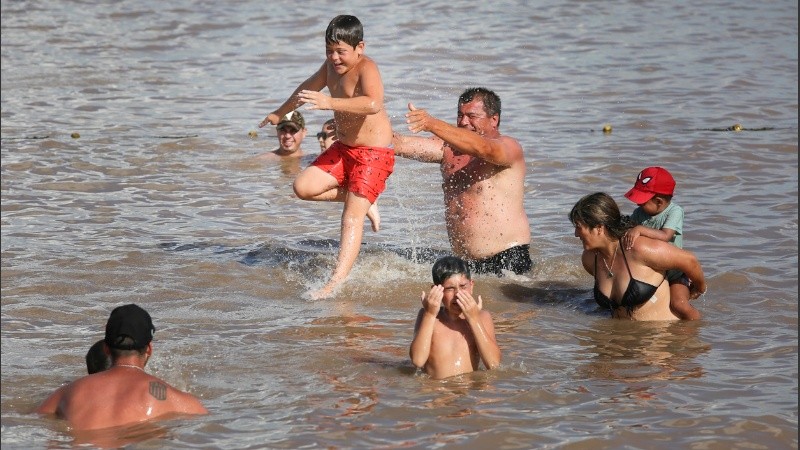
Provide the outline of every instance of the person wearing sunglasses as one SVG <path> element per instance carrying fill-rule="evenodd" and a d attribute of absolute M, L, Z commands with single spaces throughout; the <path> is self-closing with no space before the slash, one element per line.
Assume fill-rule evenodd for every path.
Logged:
<path fill-rule="evenodd" d="M 321 131 L 316 134 L 316 136 L 320 146 L 320 151 L 323 152 L 329 148 L 337 139 L 336 134 L 336 128 L 334 119 L 328 119 L 322 126 Z"/>

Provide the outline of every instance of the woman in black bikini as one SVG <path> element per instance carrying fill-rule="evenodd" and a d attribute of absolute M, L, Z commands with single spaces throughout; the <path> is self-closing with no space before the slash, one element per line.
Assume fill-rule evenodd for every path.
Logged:
<path fill-rule="evenodd" d="M 702 268 L 694 254 L 662 241 L 640 237 L 628 251 L 620 245 L 620 240 L 627 230 L 635 225 L 627 216 L 622 216 L 615 201 L 605 193 L 600 192 L 585 196 L 577 202 L 568 216 L 575 227 L 575 236 L 580 238 L 584 249 L 581 259 L 585 270 L 594 277 L 593 299 L 602 307 L 610 309 L 614 318 L 624 318 L 634 320 L 679 320 L 669 309 L 670 298 L 668 283 L 664 282 L 666 271 L 672 269 L 680 270 L 691 280 L 690 298 L 697 298 L 707 290 Z"/>

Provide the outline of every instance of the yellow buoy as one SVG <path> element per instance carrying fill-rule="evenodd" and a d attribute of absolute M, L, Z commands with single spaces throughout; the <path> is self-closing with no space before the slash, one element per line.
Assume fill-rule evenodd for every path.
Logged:
<path fill-rule="evenodd" d="M 76 139 L 80 138 L 80 134 L 78 132 L 74 132 L 72 133 L 71 134 L 71 138 Z"/>
<path fill-rule="evenodd" d="M 737 123 L 738 124 L 734 124 L 730 129 L 733 131 L 738 132 L 742 130 L 742 126 L 741 125 Z"/>
<path fill-rule="evenodd" d="M 256 138 L 258 135 L 256 131 L 249 131 L 248 134 L 249 137 L 252 138 Z"/>
<path fill-rule="evenodd" d="M 612 128 L 611 125 L 605 125 L 602 130 L 603 132 L 607 134 L 612 132 Z"/>

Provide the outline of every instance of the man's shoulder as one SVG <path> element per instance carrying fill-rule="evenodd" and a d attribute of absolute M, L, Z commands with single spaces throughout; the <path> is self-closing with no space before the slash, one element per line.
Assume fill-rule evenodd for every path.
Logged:
<path fill-rule="evenodd" d="M 521 145 L 519 141 L 515 138 L 505 134 L 501 134 L 495 138 L 500 141 L 506 149 L 506 150 L 513 158 L 517 163 L 521 162 L 524 164 L 525 159 L 524 150 Z"/>

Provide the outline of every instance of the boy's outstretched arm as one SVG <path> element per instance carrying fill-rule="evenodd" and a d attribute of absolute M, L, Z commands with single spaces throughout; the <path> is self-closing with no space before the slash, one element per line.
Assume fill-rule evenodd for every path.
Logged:
<path fill-rule="evenodd" d="M 319 91 L 326 86 L 326 78 L 325 63 L 323 63 L 320 69 L 299 85 L 285 102 L 277 109 L 269 114 L 259 125 L 260 129 L 268 124 L 277 125 L 281 117 L 301 106 L 305 102 L 299 97 L 298 93 L 304 90 L 312 90 Z"/>
<path fill-rule="evenodd" d="M 486 368 L 490 370 L 498 367 L 501 361 L 501 352 L 496 340 L 493 322 L 491 315 L 488 311 L 482 311 L 482 300 L 479 295 L 477 303 L 470 293 L 462 290 L 457 293 L 456 299 L 473 333 L 480 356 Z"/>
<path fill-rule="evenodd" d="M 441 285 L 434 285 L 428 295 L 423 292 L 421 300 L 422 306 L 418 314 L 414 329 L 414 336 L 410 348 L 410 357 L 414 365 L 419 368 L 423 368 L 429 359 L 434 327 L 441 304 L 444 290 Z"/>

